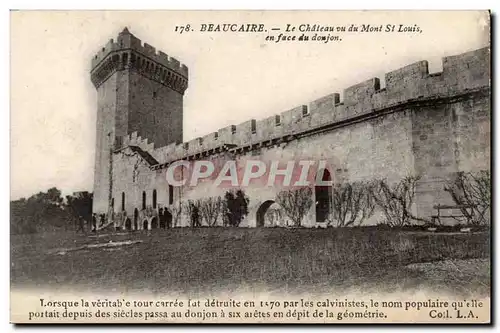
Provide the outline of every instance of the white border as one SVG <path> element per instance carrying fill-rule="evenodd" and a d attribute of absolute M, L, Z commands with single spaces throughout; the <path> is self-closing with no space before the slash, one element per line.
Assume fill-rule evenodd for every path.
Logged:
<path fill-rule="evenodd" d="M 469 9 L 491 9 L 494 14 L 498 15 L 500 1 L 487 1 L 481 0 L 467 1 L 453 1 L 419 0 L 406 3 L 399 1 L 359 1 L 351 0 L 340 3 L 313 0 L 301 1 L 284 1 L 279 4 L 272 4 L 267 0 L 259 0 L 245 1 L 236 5 L 233 1 L 199 1 L 185 0 L 174 3 L 168 3 L 164 1 L 150 1 L 146 0 L 136 1 L 121 0 L 121 1 L 86 0 L 81 2 L 55 1 L 38 2 L 34 1 L 3 1 L 1 5 L 6 5 L 0 20 L 0 37 L 5 50 L 10 50 L 9 33 L 10 18 L 9 9 L 26 9 L 30 10 L 41 9 L 148 9 L 266 9 L 270 10 L 283 9 L 394 9 L 448 9 L 452 10 Z M 9 226 L 9 206 L 7 202 L 10 197 L 10 185 L 9 169 L 14 167 L 5 162 L 5 157 L 9 156 L 10 162 L 10 128 L 9 105 L 10 65 L 9 53 L 3 51 L 0 55 L 0 62 L 2 70 L 2 89 L 0 89 L 0 100 L 2 107 L 0 114 L 0 123 L 3 128 L 2 132 L 1 149 L 4 162 L 0 164 L 2 180 L 1 184 L 5 184 L 0 193 L 0 211 L 3 218 L 0 222 L 5 226 Z M 3 292 L 1 296 L 1 332 L 13 332 L 15 328 L 9 322 L 9 315 L 10 249 L 9 233 L 5 229 L 1 234 L 3 250 L 1 254 L 1 284 Z M 103 332 L 111 327 L 76 326 L 72 327 L 65 326 L 62 330 L 73 332 L 82 329 L 94 332 Z M 181 327 L 185 329 L 249 330 L 257 327 L 198 326 L 194 328 Z M 143 326 L 123 326 L 113 328 L 126 332 L 143 328 Z M 498 221 L 499 198 L 495 195 L 495 215 L 492 223 Z M 388 327 L 364 326 L 353 330 L 369 329 L 379 331 L 386 330 Z M 286 330 L 296 330 L 305 331 L 314 327 L 308 326 L 300 326 L 295 328 L 287 327 Z M 37 326 L 38 330 L 51 331 L 59 328 L 51 326 Z M 431 331 L 437 327 L 419 326 L 414 329 L 425 331 Z M 496 21 L 493 44 L 497 45 L 498 23 Z M 495 142 L 494 147 L 500 147 L 498 132 L 494 134 Z M 345 327 L 337 328 L 333 325 L 325 328 L 343 331 L 349 329 Z M 495 259 L 494 277 L 498 277 L 498 263 Z M 492 305 L 495 310 L 494 317 L 497 321 L 499 309 L 496 305 Z M 496 225 L 494 238 L 498 240 L 498 234 L 500 226 Z M 498 87 L 495 83 L 493 94 L 498 97 Z M 494 189 L 498 186 L 499 179 L 495 177 Z M 160 329 L 168 328 L 168 326 L 154 326 Z M 495 51 L 494 61 L 499 62 Z M 498 165 L 494 164 L 495 176 Z M 492 77 L 497 77 L 497 69 Z M 393 329 L 402 329 L 396 325 Z M 270 327 L 260 327 L 260 329 L 267 329 Z M 273 329 L 284 329 L 277 326 Z M 497 108 L 492 112 L 496 114 Z M 452 330 L 457 328 L 448 327 Z"/>

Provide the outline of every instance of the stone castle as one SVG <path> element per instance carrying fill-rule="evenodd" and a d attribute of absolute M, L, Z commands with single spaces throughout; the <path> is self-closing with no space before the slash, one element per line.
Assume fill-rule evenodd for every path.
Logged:
<path fill-rule="evenodd" d="M 328 172 L 332 178 L 351 181 L 384 178 L 395 182 L 411 173 L 422 176 L 417 185 L 414 209 L 419 216 L 430 216 L 436 203 L 450 203 L 449 195 L 443 191 L 443 182 L 458 171 L 490 170 L 490 51 L 486 48 L 443 58 L 442 73 L 429 73 L 427 61 L 421 61 L 385 74 L 385 87 L 381 87 L 380 79 L 374 78 L 344 89 L 342 101 L 338 92 L 262 120 L 252 119 L 237 125 L 232 125 L 188 142 L 183 142 L 183 96 L 188 86 L 188 68 L 175 59 L 136 38 L 125 27 L 116 40 L 111 40 L 91 61 L 91 80 L 97 90 L 97 128 L 93 212 L 106 217 L 107 224 L 113 223 L 115 227 L 134 230 L 161 227 L 158 217 L 159 208 L 169 210 L 190 198 L 224 195 L 226 189 L 200 185 L 195 188 L 170 186 L 165 179 L 165 170 L 172 162 L 180 160 L 250 160 L 327 159 L 332 167 Z M 256 186 L 244 189 L 249 199 L 249 213 L 240 226 L 264 226 L 264 212 L 275 200 L 279 188 Z M 313 205 L 304 220 L 305 227 L 324 222 L 324 196 L 315 191 Z"/>

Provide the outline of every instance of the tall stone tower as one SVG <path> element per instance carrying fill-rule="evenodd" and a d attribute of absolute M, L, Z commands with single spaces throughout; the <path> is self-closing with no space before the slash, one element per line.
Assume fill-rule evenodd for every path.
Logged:
<path fill-rule="evenodd" d="M 116 42 L 112 39 L 93 58 L 91 64 L 91 80 L 97 90 L 97 130 L 94 181 L 94 194 L 93 213 L 107 213 L 112 204 L 112 167 L 113 151 L 120 146 L 122 137 L 136 131 L 142 138 L 146 138 L 157 147 L 183 142 L 183 96 L 188 84 L 188 68 L 175 59 L 147 44 L 142 45 L 141 40 L 132 35 L 126 27 L 118 36 Z"/>

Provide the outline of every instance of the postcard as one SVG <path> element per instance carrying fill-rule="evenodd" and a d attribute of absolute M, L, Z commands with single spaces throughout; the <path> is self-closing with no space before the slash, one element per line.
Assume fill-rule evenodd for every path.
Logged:
<path fill-rule="evenodd" d="M 490 11 L 11 11 L 11 122 L 10 319 L 12 323 L 274 323 L 301 324 L 394 323 L 487 324 L 491 322 L 491 88 Z"/>

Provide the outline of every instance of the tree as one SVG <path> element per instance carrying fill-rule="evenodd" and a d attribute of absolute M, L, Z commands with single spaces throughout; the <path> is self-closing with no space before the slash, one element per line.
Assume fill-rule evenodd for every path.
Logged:
<path fill-rule="evenodd" d="M 235 191 L 237 192 L 229 191 L 225 193 L 224 202 L 223 209 L 224 207 L 224 225 L 239 226 L 244 217 L 248 215 L 248 209 L 249 199 L 242 190 Z"/>
<path fill-rule="evenodd" d="M 361 225 L 365 220 L 373 215 L 375 207 L 375 201 L 373 198 L 372 191 L 373 183 L 367 182 L 355 182 L 353 183 L 344 183 L 335 185 L 333 189 L 332 198 L 332 218 L 336 223 L 336 227 L 344 227 L 356 225 Z"/>
<path fill-rule="evenodd" d="M 450 180 L 444 185 L 444 190 L 449 193 L 456 205 L 460 207 L 461 212 L 469 224 L 480 225 L 488 223 L 490 219 L 489 216 L 491 201 L 491 182 L 490 171 L 483 170 L 478 172 L 459 172 Z"/>
<path fill-rule="evenodd" d="M 72 213 L 67 210 L 64 204 L 64 200 L 61 196 L 61 191 L 54 187 L 44 192 L 40 192 L 31 196 L 27 199 L 22 198 L 18 200 L 11 201 L 11 233 L 32 233 L 41 231 L 45 231 L 61 229 L 69 229 L 75 219 Z"/>
<path fill-rule="evenodd" d="M 25 198 L 21 198 L 21 199 L 10 202 L 10 211 L 11 215 L 10 220 L 11 225 L 10 230 L 11 234 L 16 234 L 33 233 L 37 232 L 37 226 L 36 221 L 31 220 L 26 211 L 27 205 L 27 201 Z"/>
<path fill-rule="evenodd" d="M 309 210 L 313 202 L 312 197 L 312 189 L 307 187 L 303 187 L 295 190 L 286 190 L 279 192 L 276 198 L 276 202 L 283 208 L 285 213 L 293 222 L 295 227 L 300 227 L 303 219 Z"/>
<path fill-rule="evenodd" d="M 84 231 L 84 225 L 85 221 L 90 222 L 92 219 L 92 210 L 93 194 L 86 191 L 82 192 L 78 192 L 73 195 L 66 196 L 66 203 L 67 207 L 72 213 L 75 218 L 75 221 L 78 222 L 78 229 Z"/>
<path fill-rule="evenodd" d="M 201 200 L 200 205 L 200 211 L 202 216 L 210 227 L 216 225 L 218 218 L 221 213 L 222 209 L 222 197 L 210 197 L 205 199 Z"/>
<path fill-rule="evenodd" d="M 183 208 L 187 215 L 190 220 L 191 226 L 192 227 L 197 227 L 201 226 L 200 211 L 201 200 L 188 200 L 185 204 L 184 202 Z"/>
<path fill-rule="evenodd" d="M 47 193 L 39 193 L 42 194 L 42 198 L 48 203 L 60 206 L 63 202 L 64 201 L 61 195 L 61 191 L 55 187 L 48 189 Z"/>
<path fill-rule="evenodd" d="M 426 222 L 430 221 L 414 216 L 411 211 L 413 203 L 417 181 L 419 180 L 419 177 L 413 176 L 406 176 L 398 182 L 392 185 L 389 185 L 386 180 L 378 180 L 372 188 L 372 192 L 373 198 L 377 204 L 382 210 L 385 216 L 387 224 L 392 227 L 403 227 L 401 226 L 409 225 L 411 220 L 416 220 Z"/>

